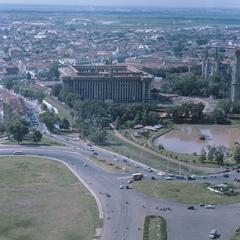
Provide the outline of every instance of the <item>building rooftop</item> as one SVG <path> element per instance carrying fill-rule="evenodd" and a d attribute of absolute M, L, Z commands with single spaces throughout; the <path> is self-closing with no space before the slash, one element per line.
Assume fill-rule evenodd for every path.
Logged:
<path fill-rule="evenodd" d="M 141 77 L 152 78 L 153 76 L 145 72 L 128 65 L 78 65 L 74 66 L 66 66 L 59 69 L 59 70 L 61 77 L 77 77 L 79 78 L 84 77 L 82 78 L 91 77 L 106 77 L 104 78 L 111 77 L 131 77 L 136 76 Z"/>

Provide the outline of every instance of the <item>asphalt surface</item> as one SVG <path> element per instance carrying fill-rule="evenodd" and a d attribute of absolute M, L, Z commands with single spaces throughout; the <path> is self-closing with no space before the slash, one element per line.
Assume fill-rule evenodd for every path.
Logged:
<path fill-rule="evenodd" d="M 131 177 L 131 173 L 110 173 L 105 171 L 86 157 L 90 154 L 88 150 L 84 150 L 71 147 L 43 147 L 3 146 L 0 147 L 0 155 L 11 155 L 16 151 L 20 150 L 27 155 L 34 155 L 58 159 L 63 161 L 83 179 L 96 194 L 102 205 L 104 213 L 104 217 L 103 240 L 143 240 L 143 226 L 145 217 L 150 214 L 163 216 L 166 219 L 168 228 L 168 240 L 207 240 L 209 231 L 214 228 L 221 234 L 220 239 L 229 240 L 234 233 L 234 231 L 240 224 L 240 204 L 229 205 L 216 207 L 216 209 L 207 209 L 195 206 L 197 210 L 187 210 L 188 205 L 163 200 L 153 199 L 128 189 L 121 190 L 119 186 L 126 183 Z M 209 177 L 208 181 L 222 181 L 223 177 L 220 175 L 216 177 Z M 164 177 L 160 177 L 153 173 L 146 172 L 147 178 L 153 176 L 164 181 Z M 230 177 L 226 181 L 232 181 L 236 173 L 232 173 Z M 168 207 L 172 210 L 162 211 L 158 209 Z M 144 169 L 136 169 L 144 173 Z"/>

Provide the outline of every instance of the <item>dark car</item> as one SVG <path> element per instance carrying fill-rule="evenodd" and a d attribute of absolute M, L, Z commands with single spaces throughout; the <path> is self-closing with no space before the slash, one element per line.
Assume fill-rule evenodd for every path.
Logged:
<path fill-rule="evenodd" d="M 194 206 L 190 206 L 189 205 L 188 210 L 195 210 L 195 207 Z"/>
<path fill-rule="evenodd" d="M 108 193 L 105 193 L 105 196 L 110 198 L 112 196 Z"/>

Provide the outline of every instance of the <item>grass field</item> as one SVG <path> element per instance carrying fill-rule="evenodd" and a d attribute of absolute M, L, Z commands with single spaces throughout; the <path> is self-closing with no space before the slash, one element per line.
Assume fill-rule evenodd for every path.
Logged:
<path fill-rule="evenodd" d="M 70 124 L 71 125 L 72 125 L 72 121 L 71 112 L 72 110 L 67 106 L 62 103 L 61 103 L 57 100 L 52 97 L 46 96 L 44 100 L 45 100 L 49 103 L 59 111 L 59 114 L 60 118 L 67 118 Z"/>
<path fill-rule="evenodd" d="M 184 203 L 189 204 L 201 204 L 199 203 L 208 204 L 212 204 L 216 205 L 236 203 L 240 201 L 240 194 L 232 196 L 221 195 L 216 193 L 214 193 L 208 190 L 206 185 L 202 183 L 190 183 L 168 182 L 143 181 L 134 184 L 134 190 L 145 193 L 147 195 L 158 198 L 171 200 L 172 201 Z"/>
<path fill-rule="evenodd" d="M 122 155 L 127 157 L 128 156 L 133 159 L 140 162 L 148 165 L 154 168 L 159 169 L 166 171 L 177 173 L 179 172 L 180 164 L 175 164 L 177 163 L 170 162 L 158 156 L 146 151 L 145 150 L 123 141 L 116 137 L 112 131 L 108 131 L 107 134 L 108 140 L 108 144 L 105 148 Z M 185 169 L 183 166 L 181 170 L 183 175 L 184 174 L 188 174 L 189 173 L 189 169 Z M 195 172 L 200 174 L 202 173 L 200 172 Z"/>
<path fill-rule="evenodd" d="M 0 157 L 0 239 L 3 240 L 9 239 L 14 240 L 44 240 L 48 239 L 55 240 L 92 240 L 95 234 L 95 229 L 101 226 L 101 221 L 99 220 L 97 207 L 94 199 L 86 189 L 82 186 L 74 175 L 62 164 L 44 159 L 38 158 L 14 157 Z"/>
<path fill-rule="evenodd" d="M 92 156 L 91 158 L 90 156 L 91 160 L 92 160 L 98 165 L 107 171 L 112 172 L 129 172 L 129 168 L 127 168 L 120 164 L 111 162 L 104 159 L 98 157 Z"/>
<path fill-rule="evenodd" d="M 42 138 L 41 143 L 40 141 L 37 145 L 53 146 L 64 146 L 64 144 L 50 140 L 46 138 Z M 21 145 L 30 145 L 34 144 L 35 145 L 35 143 L 33 143 L 30 139 L 26 139 L 24 140 L 19 144 Z M 12 140 L 5 142 L 4 144 L 14 145 L 19 143 L 15 142 L 17 141 Z"/>
<path fill-rule="evenodd" d="M 232 238 L 230 239 L 232 240 L 240 240 L 240 233 L 238 233 Z"/>
<path fill-rule="evenodd" d="M 166 222 L 163 218 L 155 216 L 149 216 L 147 217 L 146 217 L 144 225 L 144 240 L 167 240 L 167 229 Z"/>

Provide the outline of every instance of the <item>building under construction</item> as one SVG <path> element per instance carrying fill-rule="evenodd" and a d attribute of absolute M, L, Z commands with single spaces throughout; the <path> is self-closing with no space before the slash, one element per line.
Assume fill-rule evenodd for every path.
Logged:
<path fill-rule="evenodd" d="M 82 100 L 112 100 L 115 102 L 120 103 L 149 102 L 150 98 L 150 86 L 154 76 L 130 66 L 124 65 L 81 65 L 79 66 L 66 66 L 59 69 L 60 74 L 60 78 L 63 84 L 64 89 L 78 94 Z"/>

